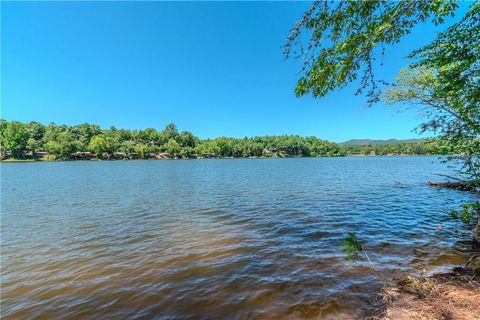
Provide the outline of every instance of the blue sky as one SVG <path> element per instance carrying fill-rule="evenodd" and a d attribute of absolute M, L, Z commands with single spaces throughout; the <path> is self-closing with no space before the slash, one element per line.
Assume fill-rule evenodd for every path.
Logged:
<path fill-rule="evenodd" d="M 188 130 L 202 138 L 221 136 L 239 137 L 271 134 L 289 134 L 312 135 L 338 142 L 354 138 L 368 138 L 377 139 L 418 137 L 411 131 L 421 119 L 415 112 L 399 113 L 396 107 L 379 105 L 369 109 L 364 108 L 365 98 L 354 96 L 354 85 L 332 93 L 323 98 L 295 97 L 293 91 L 302 62 L 283 59 L 281 48 L 291 28 L 309 6 L 307 2 L 23 2 L 1 2 L 1 72 L 2 78 L 1 117 L 8 120 L 66 123 L 70 125 L 88 122 L 107 127 L 138 129 L 150 127 L 161 129 L 170 122 L 176 123 L 180 130 Z M 376 72 L 385 79 L 390 79 L 408 62 L 402 58 L 412 50 L 434 39 L 435 30 L 429 23 L 418 27 L 398 45 L 387 49 L 384 67 Z M 468 5 L 462 4 L 460 16 Z"/>

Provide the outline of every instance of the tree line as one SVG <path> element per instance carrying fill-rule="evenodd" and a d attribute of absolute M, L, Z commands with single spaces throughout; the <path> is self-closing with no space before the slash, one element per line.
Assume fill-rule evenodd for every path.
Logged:
<path fill-rule="evenodd" d="M 410 154 L 414 155 L 433 154 L 443 154 L 447 152 L 434 141 L 428 142 L 402 143 L 368 146 L 344 146 L 314 137 L 303 137 L 296 135 L 266 136 L 247 138 L 235 138 L 221 137 L 213 139 L 200 139 L 188 131 L 179 131 L 174 123 L 169 124 L 161 131 L 151 128 L 140 130 L 119 129 L 114 126 L 104 130 L 97 125 L 86 123 L 72 126 L 52 124 L 44 125 L 36 121 L 25 123 L 14 121 L 0 120 L 0 145 L 2 152 L 2 158 L 24 158 L 47 157 L 51 159 L 68 159 L 77 158 L 78 153 L 102 159 L 108 159 L 116 157 L 129 158 L 149 158 L 156 157 L 160 154 L 168 158 L 225 157 L 322 157 L 353 155 L 367 155 Z"/>
<path fill-rule="evenodd" d="M 377 144 L 355 145 L 343 146 L 344 152 L 348 155 L 389 155 L 443 155 L 450 154 L 452 151 L 446 144 L 436 139 L 430 140 L 423 140 L 412 142 Z"/>
<path fill-rule="evenodd" d="M 408 55 L 409 63 L 400 71 L 393 82 L 378 77 L 376 70 L 382 68 L 385 47 L 399 43 L 417 24 L 430 20 L 437 27 L 449 17 L 455 16 L 459 6 L 457 0 L 435 1 L 359 1 L 340 0 L 336 1 L 315 1 L 308 10 L 292 29 L 284 48 L 285 57 L 299 58 L 305 62 L 295 89 L 296 96 L 310 95 L 322 97 L 335 90 L 352 84 L 357 86 L 356 94 L 365 96 L 369 107 L 381 101 L 408 109 L 418 110 L 424 121 L 415 129 L 420 133 L 433 133 L 451 153 L 447 159 L 458 164 L 460 175 L 480 186 L 480 36 L 480 1 L 472 1 L 464 15 L 450 26 L 436 35 L 432 42 L 415 50 Z"/>

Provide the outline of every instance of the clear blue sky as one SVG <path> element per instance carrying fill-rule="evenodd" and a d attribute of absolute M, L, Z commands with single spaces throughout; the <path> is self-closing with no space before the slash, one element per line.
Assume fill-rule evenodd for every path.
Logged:
<path fill-rule="evenodd" d="M 296 98 L 293 93 L 301 62 L 293 60 L 284 61 L 281 48 L 290 29 L 309 6 L 309 2 L 144 2 L 140 3 L 124 2 L 1 2 L 1 72 L 2 76 L 1 117 L 8 120 L 51 122 L 73 124 L 88 122 L 107 127 L 114 125 L 121 128 L 139 129 L 150 127 L 160 129 L 172 121 L 182 130 L 188 130 L 202 138 L 221 136 L 237 137 L 272 134 L 289 134 L 312 135 L 338 142 L 353 138 L 369 138 L 376 139 L 417 137 L 411 130 L 420 120 L 415 113 L 398 113 L 394 107 L 379 105 L 367 111 L 364 107 L 365 98 L 354 96 L 355 86 L 350 86 L 320 99 L 308 97 Z M 432 40 L 436 30 L 429 24 L 419 27 L 400 44 L 387 50 L 384 67 L 377 73 L 388 81 L 407 61 L 402 58 L 413 49 Z M 464 3 L 460 11 L 466 11 Z"/>

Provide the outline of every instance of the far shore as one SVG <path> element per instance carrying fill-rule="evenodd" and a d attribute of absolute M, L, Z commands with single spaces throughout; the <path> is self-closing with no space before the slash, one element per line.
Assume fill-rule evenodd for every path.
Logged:
<path fill-rule="evenodd" d="M 129 158 L 117 159 L 113 158 L 107 159 L 96 158 L 86 159 L 50 159 L 46 158 L 28 159 L 19 159 L 13 158 L 5 159 L 1 159 L 0 163 L 23 163 L 46 162 L 69 162 L 78 161 L 82 162 L 91 161 L 131 161 L 135 160 L 144 161 L 149 160 L 158 161 L 167 160 L 165 161 L 178 160 L 222 160 L 245 159 L 277 159 L 320 158 L 336 158 L 359 157 L 414 157 L 437 156 L 443 156 L 440 154 L 427 154 L 423 155 L 413 154 L 398 154 L 376 155 L 368 155 L 348 154 L 350 155 L 328 156 L 318 156 L 314 157 L 302 156 L 267 157 L 263 156 L 253 157 L 187 157 L 165 158 L 161 159 L 151 158 Z"/>

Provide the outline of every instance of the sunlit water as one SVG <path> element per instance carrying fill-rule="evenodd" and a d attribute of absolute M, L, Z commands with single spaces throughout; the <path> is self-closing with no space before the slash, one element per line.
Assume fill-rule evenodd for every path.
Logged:
<path fill-rule="evenodd" d="M 435 173 L 448 173 L 447 169 L 433 157 L 356 157 L 350 158 L 161 161 L 71 162 L 1 164 L 1 273 L 2 289 L 1 311 L 3 319 L 275 319 L 326 318 L 339 319 L 362 318 L 375 308 L 372 298 L 382 283 L 363 260 L 349 269 L 339 248 L 346 232 L 355 230 L 384 279 L 391 279 L 404 271 L 430 270 L 441 265 L 463 263 L 470 248 L 468 228 L 451 220 L 448 212 L 463 202 L 476 198 L 474 194 L 428 187 L 426 181 L 443 179 Z"/>

